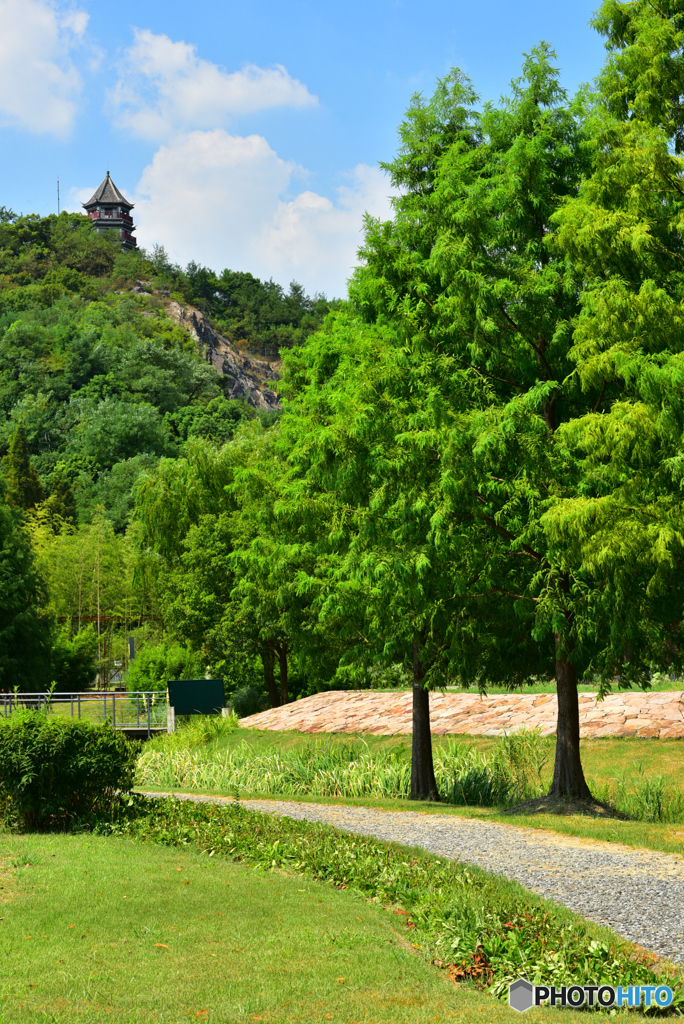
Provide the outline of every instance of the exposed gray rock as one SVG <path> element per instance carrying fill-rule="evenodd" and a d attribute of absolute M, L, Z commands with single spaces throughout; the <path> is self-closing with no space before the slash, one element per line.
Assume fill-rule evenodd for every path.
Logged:
<path fill-rule="evenodd" d="M 272 385 L 280 379 L 276 368 L 266 360 L 243 354 L 227 339 L 218 333 L 200 311 L 190 306 L 183 306 L 174 301 L 166 306 L 166 314 L 195 338 L 207 361 L 211 363 L 220 374 L 231 378 L 229 396 L 233 399 L 244 399 L 257 410 L 268 411 L 280 408 L 279 396 Z"/>

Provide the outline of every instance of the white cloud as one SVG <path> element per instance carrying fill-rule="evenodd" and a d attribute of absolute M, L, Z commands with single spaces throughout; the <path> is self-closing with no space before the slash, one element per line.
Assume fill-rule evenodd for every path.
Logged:
<path fill-rule="evenodd" d="M 390 199 L 391 187 L 385 173 L 379 169 L 360 164 L 346 176 L 351 179 L 351 184 L 337 189 L 337 203 L 312 191 L 301 192 L 293 201 L 280 201 L 275 214 L 251 244 L 256 259 L 267 257 L 271 272 L 278 279 L 295 277 L 307 283 L 307 289 L 311 289 L 310 280 L 330 282 L 323 290 L 329 294 L 342 295 L 346 290 L 343 286 L 357 262 L 357 251 L 362 241 L 363 214 L 368 212 L 377 217 L 388 218 L 391 214 Z"/>
<path fill-rule="evenodd" d="M 185 263 L 193 259 L 221 268 L 231 265 L 230 259 L 244 263 L 255 219 L 270 218 L 275 212 L 280 194 L 287 186 L 294 167 L 278 157 L 263 138 L 255 135 L 246 137 L 232 136 L 221 128 L 208 132 L 196 131 L 181 135 L 159 149 L 143 173 L 137 189 L 136 215 L 141 243 L 148 246 L 157 242 L 163 244 L 175 259 Z"/>
<path fill-rule="evenodd" d="M 174 261 L 184 264 L 193 259 L 220 271 L 225 268 L 247 271 L 266 279 L 272 277 L 286 286 L 293 278 L 299 280 L 310 294 L 320 289 L 330 296 L 344 295 L 346 282 L 356 261 L 356 252 L 361 242 L 362 217 L 365 210 L 376 216 L 389 216 L 390 183 L 382 171 L 361 164 L 347 176 L 349 183 L 338 189 L 335 201 L 311 191 L 304 191 L 291 200 L 281 198 L 302 169 L 281 159 L 262 136 L 253 135 L 246 137 L 233 136 L 221 128 L 209 132 L 195 131 L 179 136 L 160 148 L 144 171 L 137 189 L 136 208 L 137 236 L 141 245 L 163 244 Z"/>
<path fill-rule="evenodd" d="M 66 10 L 47 0 L 0 0 L 0 125 L 23 128 L 33 132 L 65 136 L 72 127 L 77 107 L 77 100 L 82 90 L 82 79 L 70 59 L 71 50 L 81 42 L 88 22 L 88 13 L 74 8 Z"/>
<path fill-rule="evenodd" d="M 184 42 L 175 42 L 165 35 L 157 35 L 148 30 L 135 29 L 135 42 L 126 52 L 118 80 L 108 97 L 109 108 L 116 124 L 129 130 L 139 137 L 150 140 L 163 140 L 178 131 L 224 127 L 233 116 L 270 108 L 286 106 L 302 107 L 314 105 L 318 102 L 302 83 L 291 77 L 285 68 L 279 65 L 269 68 L 248 65 L 240 71 L 228 72 L 219 66 L 198 57 L 195 47 Z"/>

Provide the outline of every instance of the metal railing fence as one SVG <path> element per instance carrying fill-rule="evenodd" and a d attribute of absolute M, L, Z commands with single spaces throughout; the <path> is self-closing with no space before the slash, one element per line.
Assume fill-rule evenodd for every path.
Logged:
<path fill-rule="evenodd" d="M 0 694 L 0 714 L 6 717 L 19 710 L 30 709 L 65 718 L 74 718 L 100 724 L 109 720 L 114 728 L 149 732 L 167 727 L 167 699 L 165 691 L 114 692 L 86 692 L 36 693 L 12 693 Z"/>

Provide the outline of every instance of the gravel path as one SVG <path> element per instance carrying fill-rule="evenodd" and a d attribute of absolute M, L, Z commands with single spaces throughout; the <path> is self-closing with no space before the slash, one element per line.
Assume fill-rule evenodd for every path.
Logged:
<path fill-rule="evenodd" d="M 283 800 L 247 800 L 242 804 L 251 809 L 308 821 L 323 822 L 349 832 L 418 847 L 447 858 L 473 864 L 516 881 L 531 890 L 611 929 L 631 941 L 679 964 L 684 964 L 684 857 L 603 842 L 565 836 L 551 832 L 436 813 L 400 812 L 341 805 L 326 805 Z M 211 797 L 183 794 L 178 797 L 201 802 L 230 802 L 230 798 Z"/>

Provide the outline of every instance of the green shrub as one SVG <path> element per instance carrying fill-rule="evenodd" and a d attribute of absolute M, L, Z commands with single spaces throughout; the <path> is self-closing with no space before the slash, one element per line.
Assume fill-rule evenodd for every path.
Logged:
<path fill-rule="evenodd" d="M 98 639 L 93 624 L 88 624 L 71 637 L 69 624 L 65 624 L 54 638 L 52 648 L 52 673 L 57 692 L 83 692 L 92 684 L 97 672 L 97 659 Z"/>
<path fill-rule="evenodd" d="M 247 685 L 240 688 L 233 693 L 230 698 L 230 706 L 238 718 L 243 718 L 263 711 L 268 705 L 268 700 L 266 696 L 258 687 L 251 685 Z"/>
<path fill-rule="evenodd" d="M 0 720 L 0 800 L 11 816 L 16 818 L 24 829 L 47 827 L 66 827 L 72 822 L 109 811 L 118 792 L 131 790 L 138 747 L 108 725 L 98 725 L 76 720 L 59 720 L 40 711 L 20 711 Z"/>
<path fill-rule="evenodd" d="M 205 668 L 199 655 L 177 645 L 163 643 L 158 645 L 145 647 L 140 650 L 131 664 L 127 676 L 126 683 L 128 691 L 159 691 L 166 690 L 169 679 L 185 679 L 200 678 L 204 676 Z"/>

